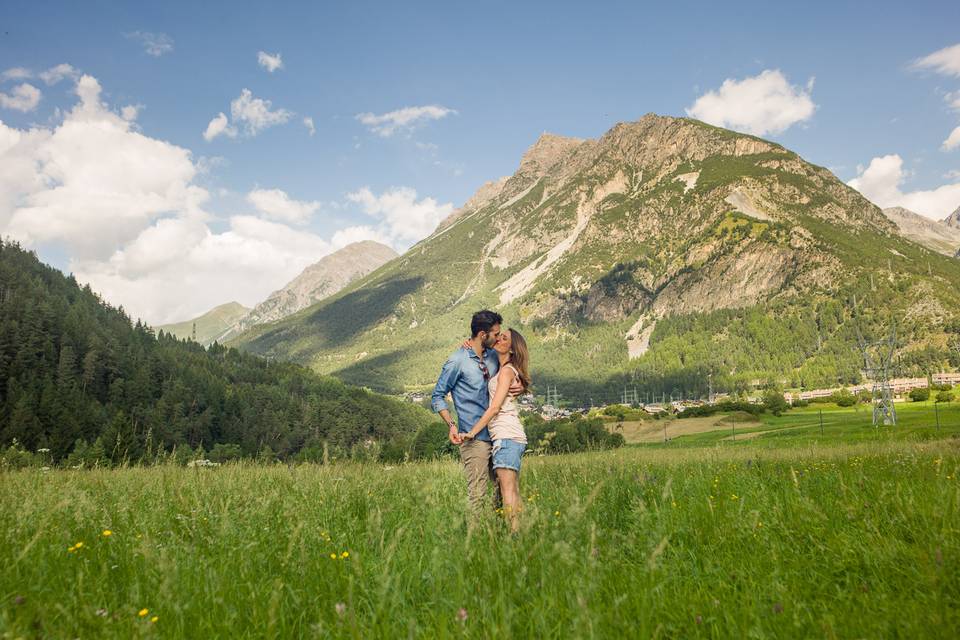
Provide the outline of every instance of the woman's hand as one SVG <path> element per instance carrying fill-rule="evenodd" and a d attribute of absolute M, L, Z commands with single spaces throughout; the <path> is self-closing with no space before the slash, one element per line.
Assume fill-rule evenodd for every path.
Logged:
<path fill-rule="evenodd" d="M 476 433 L 472 431 L 466 433 L 460 434 L 461 436 L 461 440 L 464 442 L 475 439 L 476 435 Z"/>
<path fill-rule="evenodd" d="M 460 345 L 464 348 L 469 349 L 473 349 L 473 345 L 470 339 L 467 339 Z"/>

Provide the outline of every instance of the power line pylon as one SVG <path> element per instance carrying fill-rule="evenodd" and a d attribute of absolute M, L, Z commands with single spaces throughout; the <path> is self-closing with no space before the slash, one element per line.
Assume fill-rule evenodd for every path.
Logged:
<path fill-rule="evenodd" d="M 877 428 L 880 424 L 896 426 L 897 419 L 890 382 L 893 357 L 896 347 L 896 325 L 892 323 L 889 337 L 873 342 L 867 342 L 863 337 L 858 328 L 858 338 L 860 350 L 864 361 L 864 374 L 872 383 L 873 425 Z"/>

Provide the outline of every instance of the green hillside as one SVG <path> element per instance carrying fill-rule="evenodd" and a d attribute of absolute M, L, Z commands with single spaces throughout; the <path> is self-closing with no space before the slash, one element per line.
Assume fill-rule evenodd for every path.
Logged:
<path fill-rule="evenodd" d="M 606 398 L 627 383 L 653 392 L 705 394 L 708 374 L 713 374 L 714 390 L 737 390 L 759 381 L 810 387 L 858 381 L 860 364 L 855 348 L 858 329 L 868 337 L 880 335 L 892 319 L 898 321 L 900 371 L 911 375 L 958 363 L 947 347 L 944 326 L 957 314 L 960 263 L 903 239 L 882 212 L 826 170 L 810 164 L 779 145 L 689 120 L 649 115 L 637 122 L 618 125 L 598 140 L 573 140 L 544 135 L 525 155 L 518 170 L 493 197 L 475 202 L 401 257 L 325 301 L 276 324 L 255 328 L 233 343 L 249 351 L 300 362 L 353 383 L 391 391 L 431 384 L 445 356 L 465 333 L 471 312 L 484 306 L 497 309 L 532 342 L 536 385 L 556 384 L 567 399 Z"/>
<path fill-rule="evenodd" d="M 0 447 L 47 449 L 53 462 L 62 462 L 73 454 L 79 463 L 88 459 L 114 462 L 152 460 L 177 448 L 180 454 L 201 448 L 224 457 L 255 456 L 319 459 L 325 446 L 330 456 L 369 455 L 391 448 L 403 452 L 419 428 L 429 422 L 430 414 L 424 409 L 348 385 L 295 364 L 270 361 L 218 345 L 207 348 L 152 329 L 103 302 L 90 288 L 39 262 L 35 254 L 14 243 L 0 242 Z"/>
<path fill-rule="evenodd" d="M 182 322 L 157 326 L 155 330 L 162 330 L 182 339 L 193 339 L 194 327 L 196 332 L 195 340 L 201 344 L 206 345 L 211 344 L 222 336 L 241 319 L 249 313 L 250 309 L 236 302 L 230 302 L 216 307 L 196 318 Z"/>

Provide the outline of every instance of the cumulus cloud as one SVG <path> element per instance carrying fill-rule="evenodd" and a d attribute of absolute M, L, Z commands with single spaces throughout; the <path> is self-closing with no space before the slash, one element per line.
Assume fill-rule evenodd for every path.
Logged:
<path fill-rule="evenodd" d="M 438 120 L 450 115 L 455 115 L 458 111 L 438 105 L 405 107 L 401 109 L 378 115 L 369 112 L 357 114 L 354 118 L 368 127 L 370 131 L 382 137 L 390 137 L 399 131 L 409 132 L 418 126 L 433 120 Z"/>
<path fill-rule="evenodd" d="M 454 207 L 452 203 L 440 204 L 434 199 L 427 196 L 417 201 L 417 191 L 408 187 L 394 187 L 377 196 L 367 186 L 347 195 L 347 200 L 359 204 L 367 214 L 379 220 L 379 226 L 366 228 L 368 233 L 391 239 L 389 243 L 403 250 L 433 232 L 437 225 L 453 211 Z M 354 229 L 355 234 L 365 226 Z"/>
<path fill-rule="evenodd" d="M 315 201 L 298 201 L 290 198 L 287 193 L 279 189 L 257 189 L 247 193 L 247 201 L 262 213 L 272 218 L 296 224 L 303 224 L 309 221 L 311 217 L 320 207 L 322 203 Z"/>
<path fill-rule="evenodd" d="M 922 69 L 931 70 L 938 73 L 951 76 L 960 77 L 960 43 L 946 47 L 914 61 L 913 67 L 917 69 Z"/>
<path fill-rule="evenodd" d="M 40 79 L 44 81 L 49 86 L 54 85 L 65 79 L 71 79 L 75 80 L 80 76 L 79 71 L 69 64 L 63 63 L 45 70 L 39 74 Z"/>
<path fill-rule="evenodd" d="M 334 233 L 331 239 L 331 243 L 335 249 L 341 248 L 353 243 L 370 240 L 374 241 L 387 245 L 395 245 L 394 239 L 387 235 L 383 229 L 378 228 L 368 225 L 358 225 L 341 229 Z"/>
<path fill-rule="evenodd" d="M 203 135 L 206 140 L 210 141 L 220 135 L 235 137 L 240 130 L 247 136 L 254 136 L 264 129 L 286 123 L 294 114 L 290 111 L 280 108 L 273 111 L 271 101 L 254 97 L 249 89 L 244 88 L 241 92 L 240 96 L 231 102 L 230 119 L 222 112 L 210 121 Z"/>
<path fill-rule="evenodd" d="M 0 107 L 25 112 L 31 111 L 37 107 L 41 98 L 41 93 L 39 89 L 27 83 L 23 83 L 15 87 L 8 93 L 0 93 Z"/>
<path fill-rule="evenodd" d="M 235 137 L 237 133 L 235 128 L 230 125 L 227 116 L 221 112 L 209 122 L 203 134 L 204 139 L 209 142 L 221 135 L 229 137 Z"/>
<path fill-rule="evenodd" d="M 331 243 L 312 233 L 293 229 L 287 225 L 261 219 L 255 216 L 234 216 L 229 219 L 229 228 L 221 233 L 213 233 L 205 224 L 189 218 L 161 219 L 143 231 L 136 239 L 117 251 L 106 261 L 71 264 L 78 281 L 88 282 L 111 302 L 122 302 L 128 312 L 153 324 L 162 324 L 196 316 L 225 301 L 234 300 L 252 307 L 320 258 L 333 250 Z"/>
<path fill-rule="evenodd" d="M 231 118 L 233 123 L 242 127 L 248 135 L 252 136 L 267 128 L 286 123 L 294 113 L 282 108 L 271 111 L 272 101 L 258 98 L 254 98 L 250 90 L 243 89 L 240 96 L 231 102 Z"/>
<path fill-rule="evenodd" d="M 123 106 L 120 110 L 121 117 L 128 122 L 132 122 L 136 120 L 143 105 L 138 104 L 136 105 L 129 105 Z"/>
<path fill-rule="evenodd" d="M 315 134 L 316 130 L 313 119 L 312 117 L 303 117 L 303 125 L 307 128 L 308 132 L 311 137 Z"/>
<path fill-rule="evenodd" d="M 156 33 L 141 31 L 132 32 L 124 34 L 126 38 L 140 42 L 147 54 L 155 57 L 159 57 L 165 54 L 173 51 L 173 41 L 171 37 L 164 33 Z"/>
<path fill-rule="evenodd" d="M 220 302 L 235 299 L 251 307 L 338 245 L 314 233 L 254 215 L 230 216 L 226 230 L 214 233 L 209 224 L 213 217 L 203 209 L 210 195 L 195 183 L 206 162 L 194 159 L 187 149 L 147 136 L 101 100 L 101 84 L 92 76 L 82 76 L 76 83 L 77 102 L 57 126 L 20 129 L 0 124 L 0 234 L 30 247 L 49 242 L 62 248 L 69 257 L 69 270 L 112 303 L 155 325 L 197 315 Z M 313 205 L 289 200 L 290 210 L 299 213 Z"/>
<path fill-rule="evenodd" d="M 266 70 L 271 73 L 283 68 L 282 58 L 280 53 L 273 54 L 269 54 L 263 51 L 259 51 L 257 57 L 259 65 Z"/>
<path fill-rule="evenodd" d="M 949 151 L 960 147 L 960 125 L 952 131 L 942 145 L 941 149 L 945 151 Z"/>
<path fill-rule="evenodd" d="M 708 92 L 696 100 L 692 106 L 685 110 L 688 115 L 708 123 L 760 136 L 781 133 L 793 125 L 811 119 L 817 107 L 812 99 L 813 78 L 809 80 L 805 88 L 790 84 L 785 76 L 778 70 L 766 70 L 758 75 L 740 80 L 726 79 L 718 90 Z"/>
<path fill-rule="evenodd" d="M 0 73 L 0 82 L 5 82 L 11 80 L 16 80 L 29 79 L 33 77 L 32 71 L 22 67 L 15 67 L 6 70 Z"/>
<path fill-rule="evenodd" d="M 897 153 L 873 158 L 866 168 L 859 167 L 857 178 L 851 180 L 848 184 L 859 191 L 867 198 L 882 208 L 900 206 L 933 219 L 942 219 L 951 213 L 960 203 L 960 182 L 944 185 L 932 190 L 921 190 L 910 192 L 903 192 L 900 187 L 907 175 L 903 167 L 903 160 Z"/>
<path fill-rule="evenodd" d="M 14 129 L 1 124 L 0 165 L 5 166 L 0 178 L 0 229 L 28 245 L 44 242 L 60 242 L 67 246 L 73 255 L 88 257 L 103 256 L 133 237 L 152 219 L 168 213 L 198 214 L 208 194 L 192 183 L 196 170 L 186 149 L 136 133 L 132 125 L 100 102 L 101 87 L 95 78 L 84 75 L 76 84 L 77 103 L 57 128 Z"/>

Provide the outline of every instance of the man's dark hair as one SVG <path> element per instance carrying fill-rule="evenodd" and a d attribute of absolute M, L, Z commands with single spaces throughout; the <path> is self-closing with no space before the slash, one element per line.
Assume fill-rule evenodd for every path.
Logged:
<path fill-rule="evenodd" d="M 490 331 L 492 327 L 498 324 L 502 324 L 503 320 L 501 315 L 491 310 L 484 309 L 473 314 L 471 321 L 471 336 L 476 337 L 482 331 Z"/>

